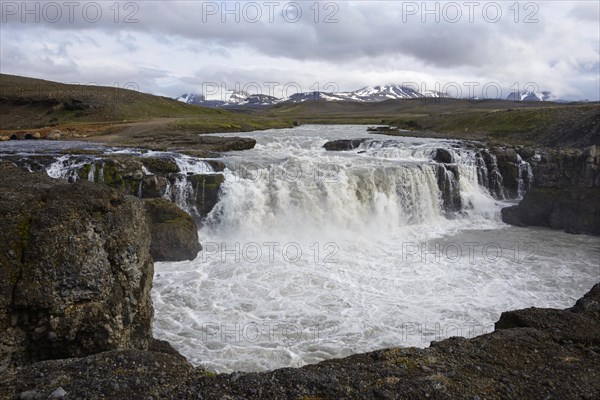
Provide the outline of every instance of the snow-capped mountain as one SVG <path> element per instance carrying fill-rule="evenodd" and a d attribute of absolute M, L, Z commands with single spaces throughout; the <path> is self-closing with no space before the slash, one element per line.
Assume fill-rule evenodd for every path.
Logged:
<path fill-rule="evenodd" d="M 253 94 L 251 95 L 243 91 L 227 90 L 218 95 L 214 95 L 209 98 L 201 94 L 196 94 L 190 93 L 180 96 L 177 100 L 190 104 L 193 104 L 213 108 L 265 108 L 274 105 L 282 100 L 272 96 L 261 94 Z"/>
<path fill-rule="evenodd" d="M 312 92 L 307 92 L 297 93 L 290 96 L 286 101 L 292 103 L 298 103 L 308 101 L 315 101 L 319 100 L 326 101 L 341 101 L 354 100 L 348 96 L 348 93 L 334 93 L 320 92 L 314 91 Z"/>
<path fill-rule="evenodd" d="M 281 100 L 273 96 L 266 95 L 260 94 L 255 94 L 249 96 L 238 104 L 246 106 L 270 106 L 278 103 Z"/>
<path fill-rule="evenodd" d="M 247 93 L 242 91 L 229 90 L 225 91 L 225 92 L 223 97 L 225 102 L 229 104 L 239 104 L 243 102 L 251 96 Z"/>
<path fill-rule="evenodd" d="M 204 95 L 201 94 L 188 93 L 184 94 L 176 99 L 179 101 L 190 104 L 198 104 L 205 101 L 206 100 Z"/>
<path fill-rule="evenodd" d="M 187 93 L 176 99 L 189 104 L 199 105 L 207 107 L 222 107 L 230 105 L 238 105 L 247 101 L 251 96 L 247 93 L 241 91 L 227 90 L 221 93 L 213 95 L 208 98 L 204 94 Z"/>
<path fill-rule="evenodd" d="M 375 86 L 371 86 L 360 89 L 351 93 L 352 97 L 364 102 L 374 102 L 392 99 L 406 99 L 413 98 L 436 97 L 448 97 L 448 96 L 438 92 L 432 91 L 426 91 L 422 93 L 410 87 L 393 84 L 391 85 Z"/>
<path fill-rule="evenodd" d="M 541 92 L 524 91 L 520 93 L 512 91 L 507 98 L 507 100 L 516 101 L 548 101 L 551 95 L 550 92 L 545 91 Z"/>
<path fill-rule="evenodd" d="M 390 84 L 391 85 L 373 86 L 369 86 L 350 92 L 339 92 L 335 93 L 315 92 L 299 93 L 291 96 L 287 101 L 296 103 L 311 100 L 338 101 L 376 102 L 391 100 L 419 98 L 442 97 L 449 97 L 448 95 L 433 91 L 426 91 L 422 93 L 412 88 L 400 85 Z"/>
<path fill-rule="evenodd" d="M 184 94 L 177 99 L 187 103 L 210 107 L 234 108 L 245 107 L 263 108 L 271 106 L 281 102 L 298 103 L 308 101 L 344 101 L 367 102 L 378 102 L 388 100 L 408 99 L 417 98 L 429 98 L 450 97 L 446 94 L 430 90 L 421 92 L 409 87 L 395 84 L 390 85 L 370 86 L 366 87 L 350 92 L 338 92 L 334 93 L 326 92 L 305 92 L 293 94 L 288 99 L 279 99 L 272 96 L 261 94 L 250 95 L 244 92 L 231 90 L 223 92 L 221 95 L 208 98 L 200 94 Z"/>
<path fill-rule="evenodd" d="M 366 103 L 393 100 L 424 98 L 451 98 L 448 94 L 431 90 L 419 91 L 411 87 L 397 84 L 389 84 L 387 85 L 368 86 L 351 92 L 305 92 L 293 94 L 288 99 L 280 99 L 272 96 L 261 94 L 255 94 L 251 95 L 242 91 L 228 90 L 216 95 L 208 97 L 201 94 L 189 93 L 180 96 L 177 100 L 190 104 L 194 104 L 214 108 L 266 108 L 282 102 L 291 103 L 299 103 L 309 101 L 349 101 Z M 552 98 L 550 92 L 545 91 L 539 92 L 524 91 L 522 92 L 512 92 L 506 99 L 513 101 L 548 101 Z"/>

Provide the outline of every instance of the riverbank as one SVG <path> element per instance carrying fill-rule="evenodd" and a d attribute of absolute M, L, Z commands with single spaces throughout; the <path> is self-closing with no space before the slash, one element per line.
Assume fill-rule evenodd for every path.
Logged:
<path fill-rule="evenodd" d="M 485 99 L 477 100 L 442 98 L 389 100 L 381 102 L 368 103 L 325 101 L 308 101 L 296 104 L 283 103 L 264 111 L 265 116 L 295 119 L 304 124 L 350 124 L 391 125 L 407 131 L 394 133 L 388 132 L 393 135 L 417 137 L 431 137 L 449 139 L 484 141 L 491 146 L 506 145 L 516 146 L 559 147 L 584 147 L 592 145 L 600 145 L 600 107 L 598 103 L 569 103 L 531 102 Z"/>

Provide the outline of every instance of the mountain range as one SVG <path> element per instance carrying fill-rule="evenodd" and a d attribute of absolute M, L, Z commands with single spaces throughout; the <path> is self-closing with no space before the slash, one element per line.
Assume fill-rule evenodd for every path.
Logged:
<path fill-rule="evenodd" d="M 181 102 L 215 108 L 266 108 L 279 103 L 301 103 L 307 101 L 348 101 L 364 103 L 371 103 L 392 100 L 423 98 L 450 98 L 449 94 L 428 90 L 421 92 L 413 88 L 396 84 L 369 86 L 350 92 L 303 92 L 294 94 L 285 99 L 263 94 L 250 94 L 242 91 L 230 90 L 224 92 L 220 99 L 207 99 L 203 94 L 187 93 L 177 98 Z M 506 100 L 523 101 L 546 101 L 551 96 L 549 92 L 534 93 L 530 92 L 512 92 Z"/>
<path fill-rule="evenodd" d="M 507 98 L 507 100 L 518 101 L 548 101 L 551 96 L 550 92 L 546 91 L 539 92 L 525 91 L 519 92 L 512 92 Z"/>

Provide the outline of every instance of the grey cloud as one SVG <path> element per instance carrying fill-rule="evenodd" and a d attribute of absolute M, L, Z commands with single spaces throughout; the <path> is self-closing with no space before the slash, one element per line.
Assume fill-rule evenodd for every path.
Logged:
<path fill-rule="evenodd" d="M 574 6 L 572 10 L 569 13 L 569 15 L 579 20 L 594 23 L 597 25 L 600 24 L 600 3 L 593 1 L 588 1 L 584 2 L 580 2 Z"/>
<path fill-rule="evenodd" d="M 218 15 L 205 15 L 202 4 L 207 2 L 144 2 L 134 2 L 138 8 L 134 17 L 140 22 L 127 24 L 123 21 L 127 13 L 121 10 L 119 23 L 113 22 L 114 12 L 108 9 L 111 4 L 103 3 L 105 16 L 95 23 L 85 22 L 78 13 L 73 23 L 64 18 L 56 23 L 41 22 L 49 29 L 87 30 L 102 29 L 110 32 L 121 31 L 144 31 L 167 36 L 175 35 L 209 44 L 229 47 L 238 45 L 253 49 L 264 54 L 300 59 L 347 60 L 357 57 L 373 57 L 384 54 L 406 53 L 436 65 L 460 65 L 479 62 L 488 53 L 493 54 L 488 42 L 498 28 L 497 24 L 486 23 L 479 15 L 475 24 L 466 23 L 466 14 L 458 24 L 446 23 L 443 18 L 440 23 L 422 23 L 419 15 L 411 16 L 405 22 L 399 17 L 402 2 L 368 2 L 360 3 L 336 2 L 339 8 L 335 16 L 339 23 L 322 23 L 327 13 L 321 9 L 318 24 L 314 20 L 314 12 L 308 8 L 314 3 L 303 3 L 303 17 L 296 23 L 287 22 L 277 13 L 273 23 L 269 23 L 267 14 L 257 23 L 251 23 L 242 15 L 238 24 L 233 15 L 226 15 L 228 23 L 222 23 Z M 509 17 L 502 19 L 503 26 L 509 24 Z M 511 36 L 512 29 L 506 29 L 505 36 Z M 18 22 L 10 21 L 9 24 L 24 27 Z M 389 12 L 386 8 L 395 7 L 395 12 Z M 224 2 L 214 2 L 219 8 Z M 269 9 L 262 6 L 263 14 Z M 229 5 L 242 2 L 228 2 Z"/>

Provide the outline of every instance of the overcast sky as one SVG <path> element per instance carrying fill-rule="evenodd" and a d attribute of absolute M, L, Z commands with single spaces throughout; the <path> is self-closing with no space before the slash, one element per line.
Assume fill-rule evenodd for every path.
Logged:
<path fill-rule="evenodd" d="M 511 88 L 548 90 L 557 98 L 600 100 L 600 1 L 549 1 L 545 2 L 483 1 L 429 2 L 415 1 L 311 1 L 160 2 L 156 1 L 37 2 L 1 1 L 0 72 L 71 83 L 91 83 L 136 87 L 141 91 L 173 97 L 189 92 L 216 92 L 215 85 L 232 89 L 238 87 L 279 97 L 302 90 L 347 91 L 370 85 L 393 83 L 416 85 L 429 90 L 443 90 L 464 96 L 507 97 Z"/>

